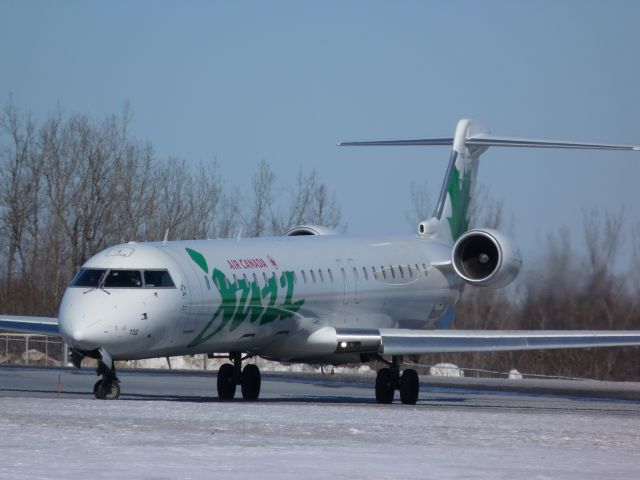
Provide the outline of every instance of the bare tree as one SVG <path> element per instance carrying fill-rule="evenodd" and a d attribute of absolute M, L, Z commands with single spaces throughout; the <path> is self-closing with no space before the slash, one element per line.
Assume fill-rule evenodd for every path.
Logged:
<path fill-rule="evenodd" d="M 253 175 L 249 194 L 243 198 L 245 207 L 240 210 L 246 236 L 255 237 L 267 235 L 270 233 L 269 227 L 273 225 L 273 208 L 276 199 L 275 186 L 276 178 L 271 167 L 267 161 L 263 160 L 259 164 L 257 172 Z"/>
<path fill-rule="evenodd" d="M 298 225 L 309 224 L 319 225 L 340 230 L 347 227 L 341 223 L 341 211 L 334 194 L 330 194 L 325 183 L 320 180 L 317 172 L 313 171 L 308 175 L 301 171 L 297 175 L 295 188 L 291 192 L 288 208 L 285 214 L 277 214 L 273 216 L 273 234 L 283 234 L 290 229 Z"/>
<path fill-rule="evenodd" d="M 8 303 L 13 297 L 14 279 L 32 268 L 38 251 L 39 231 L 39 211 L 41 204 L 39 193 L 41 164 L 35 148 L 35 124 L 30 115 L 22 115 L 11 100 L 0 116 L 0 133 L 8 137 L 8 144 L 0 152 L 2 166 L 0 170 L 2 229 L 4 239 L 6 264 L 4 271 L 4 301 Z"/>
<path fill-rule="evenodd" d="M 428 182 L 417 182 L 413 179 L 410 184 L 409 201 L 409 209 L 405 213 L 405 217 L 412 229 L 416 230 L 419 223 L 432 217 L 434 211 L 432 195 Z"/>

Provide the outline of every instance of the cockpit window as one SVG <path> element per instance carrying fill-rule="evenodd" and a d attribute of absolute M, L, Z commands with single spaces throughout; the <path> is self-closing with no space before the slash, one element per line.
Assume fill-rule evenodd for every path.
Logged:
<path fill-rule="evenodd" d="M 171 288 L 175 286 L 167 270 L 148 270 L 144 271 L 144 275 L 145 287 L 150 288 Z"/>
<path fill-rule="evenodd" d="M 137 270 L 110 270 L 107 274 L 104 284 L 104 288 L 137 288 L 142 286 L 141 272 Z"/>
<path fill-rule="evenodd" d="M 97 288 L 105 273 L 107 269 L 98 269 L 86 268 L 80 270 L 71 283 L 71 287 L 82 287 Z"/>
<path fill-rule="evenodd" d="M 144 271 L 129 269 L 105 269 L 83 268 L 75 276 L 70 285 L 71 287 L 100 288 L 175 288 L 175 284 L 167 270 L 148 270 Z"/>

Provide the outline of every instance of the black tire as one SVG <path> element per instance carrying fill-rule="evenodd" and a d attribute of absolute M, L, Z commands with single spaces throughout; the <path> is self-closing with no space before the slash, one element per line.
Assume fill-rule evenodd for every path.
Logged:
<path fill-rule="evenodd" d="M 395 390 L 393 383 L 393 376 L 390 368 L 382 368 L 377 373 L 375 389 L 375 394 L 377 403 L 382 404 L 391 404 L 394 398 Z"/>
<path fill-rule="evenodd" d="M 261 375 L 258 366 L 254 364 L 248 364 L 243 368 L 241 379 L 241 388 L 243 399 L 249 401 L 254 401 L 258 399 L 260 393 L 261 383 Z"/>
<path fill-rule="evenodd" d="M 217 384 L 218 398 L 222 400 L 230 400 L 234 398 L 236 390 L 236 383 L 234 377 L 234 366 L 228 363 L 220 366 L 217 376 Z"/>
<path fill-rule="evenodd" d="M 401 402 L 404 404 L 415 405 L 418 399 L 419 393 L 419 378 L 417 372 L 412 369 L 404 370 L 400 378 L 399 386 Z"/>
<path fill-rule="evenodd" d="M 100 386 L 102 382 L 102 380 L 98 380 L 94 385 L 93 390 L 94 397 L 97 399 L 102 399 L 100 396 Z"/>
<path fill-rule="evenodd" d="M 106 382 L 103 380 L 99 380 L 94 386 L 94 394 L 95 398 L 102 400 L 117 400 L 120 395 L 120 385 L 116 382 Z"/>

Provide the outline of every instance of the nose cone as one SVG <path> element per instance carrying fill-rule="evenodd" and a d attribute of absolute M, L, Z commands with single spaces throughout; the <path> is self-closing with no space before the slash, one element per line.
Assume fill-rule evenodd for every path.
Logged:
<path fill-rule="evenodd" d="M 58 317 L 59 325 L 59 329 L 62 336 L 67 344 L 71 344 L 74 338 L 73 323 L 73 311 L 71 308 L 71 303 L 69 300 L 69 290 L 67 290 L 64 295 L 61 304 Z"/>
<path fill-rule="evenodd" d="M 99 334 L 101 331 L 100 327 L 101 319 L 95 317 L 96 312 L 101 313 L 101 309 L 95 305 L 96 299 L 91 292 L 84 294 L 82 289 L 70 288 L 66 290 L 61 303 L 59 315 L 59 326 L 60 332 L 67 344 L 80 350 L 93 350 L 99 348 L 103 342 Z"/>

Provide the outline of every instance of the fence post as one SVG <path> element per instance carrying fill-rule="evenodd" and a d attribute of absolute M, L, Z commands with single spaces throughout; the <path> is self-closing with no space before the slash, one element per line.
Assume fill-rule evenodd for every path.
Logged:
<path fill-rule="evenodd" d="M 68 345 L 66 342 L 62 342 L 62 366 L 66 368 L 68 361 L 69 350 L 68 352 Z"/>

